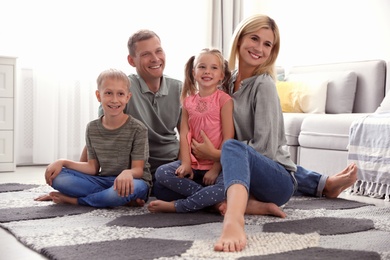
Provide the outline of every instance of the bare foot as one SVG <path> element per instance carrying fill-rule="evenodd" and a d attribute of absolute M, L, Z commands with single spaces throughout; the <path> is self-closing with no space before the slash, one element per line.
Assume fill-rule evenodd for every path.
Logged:
<path fill-rule="evenodd" d="M 218 241 L 214 245 L 214 251 L 232 252 L 236 252 L 241 251 L 246 247 L 247 240 L 244 228 L 244 222 L 245 224 L 244 216 L 240 216 L 237 214 L 231 214 L 227 213 L 224 217 L 223 228 L 222 233 Z"/>
<path fill-rule="evenodd" d="M 50 195 L 53 201 L 54 202 L 58 204 L 68 204 L 77 205 L 77 198 L 67 196 L 59 192 L 51 192 Z"/>
<path fill-rule="evenodd" d="M 34 201 L 52 201 L 52 199 L 50 195 L 51 194 L 44 194 L 46 195 L 42 195 L 34 199 Z"/>
<path fill-rule="evenodd" d="M 217 207 L 218 212 L 223 216 L 226 214 L 227 207 L 227 203 L 226 200 L 214 206 Z"/>
<path fill-rule="evenodd" d="M 126 204 L 125 206 L 134 207 L 143 207 L 145 205 L 145 201 L 139 198 L 135 199 L 137 200 L 133 200 Z"/>
<path fill-rule="evenodd" d="M 287 216 L 285 212 L 282 211 L 280 207 L 273 203 L 267 203 L 256 200 L 253 196 L 250 196 L 248 200 L 246 209 L 245 214 L 252 215 L 270 215 L 282 218 L 284 218 Z"/>
<path fill-rule="evenodd" d="M 339 194 L 345 190 L 346 189 L 350 187 L 356 182 L 357 178 L 357 173 L 358 169 L 355 163 L 352 163 L 342 171 L 336 174 L 329 177 L 328 178 L 325 185 L 323 192 L 324 196 L 328 198 L 337 198 Z"/>
<path fill-rule="evenodd" d="M 153 213 L 162 212 L 168 213 L 171 212 L 176 212 L 176 207 L 175 209 L 174 201 L 169 202 L 161 200 L 153 200 L 155 201 L 151 201 L 148 206 L 148 210 Z"/>

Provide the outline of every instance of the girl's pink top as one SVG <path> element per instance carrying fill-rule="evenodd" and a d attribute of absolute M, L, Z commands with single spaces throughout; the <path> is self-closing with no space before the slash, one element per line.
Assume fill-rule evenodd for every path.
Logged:
<path fill-rule="evenodd" d="M 220 148 L 223 138 L 222 132 L 221 109 L 225 103 L 232 98 L 226 93 L 218 89 L 218 90 L 209 96 L 201 97 L 197 94 L 186 98 L 183 103 L 183 107 L 188 111 L 188 118 L 189 132 L 187 138 L 190 148 L 192 138 L 199 142 L 203 143 L 203 139 L 200 134 L 200 131 L 203 130 L 215 147 Z M 191 153 L 192 167 L 193 169 L 208 170 L 212 167 L 214 161 L 210 160 L 197 160 Z"/>

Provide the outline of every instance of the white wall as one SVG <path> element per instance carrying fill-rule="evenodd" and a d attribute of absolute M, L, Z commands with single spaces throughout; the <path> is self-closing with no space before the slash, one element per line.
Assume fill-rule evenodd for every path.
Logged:
<path fill-rule="evenodd" d="M 127 62 L 127 41 L 129 36 L 136 31 L 144 28 L 154 30 L 160 37 L 167 56 L 166 73 L 179 79 L 183 79 L 184 73 L 184 65 L 190 56 L 207 45 L 210 40 L 207 36 L 210 32 L 205 30 L 211 18 L 205 17 L 211 1 L 205 0 L 190 1 L 176 0 L 144 0 L 140 1 L 126 0 L 0 0 L 0 55 L 17 56 L 19 67 L 46 67 L 49 63 L 53 71 L 62 71 L 62 76 L 67 73 L 85 75 L 90 79 L 95 79 L 100 71 L 112 67 L 121 69 L 127 73 L 134 71 Z"/>
<path fill-rule="evenodd" d="M 277 64 L 288 67 L 294 65 L 317 64 L 332 62 L 336 62 L 377 59 L 390 60 L 390 1 L 386 0 L 265 0 L 243 0 L 245 5 L 244 16 L 256 13 L 266 14 L 275 20 L 279 27 L 281 35 L 281 50 Z"/>

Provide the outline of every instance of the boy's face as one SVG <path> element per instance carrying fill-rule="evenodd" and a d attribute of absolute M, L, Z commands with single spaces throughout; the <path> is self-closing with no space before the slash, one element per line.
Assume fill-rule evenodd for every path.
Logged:
<path fill-rule="evenodd" d="M 136 68 L 138 74 L 145 80 L 159 79 L 163 76 L 163 72 L 165 67 L 165 53 L 161 46 L 160 40 L 156 36 L 146 40 L 140 41 L 136 43 L 136 52 L 135 56 L 128 55 L 128 61 L 130 65 Z"/>
<path fill-rule="evenodd" d="M 108 78 L 103 80 L 102 84 L 96 92 L 96 96 L 99 102 L 101 103 L 105 116 L 114 116 L 122 114 L 125 107 L 129 100 L 130 100 L 131 94 L 126 83 L 121 80 Z"/>

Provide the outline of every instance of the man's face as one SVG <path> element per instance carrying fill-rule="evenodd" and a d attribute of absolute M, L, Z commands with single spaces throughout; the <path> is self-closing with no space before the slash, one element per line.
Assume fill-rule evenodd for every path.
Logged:
<path fill-rule="evenodd" d="M 138 74 L 145 80 L 160 78 L 162 77 L 165 66 L 165 53 L 161 46 L 160 40 L 156 36 L 147 40 L 140 41 L 136 43 L 136 51 L 134 57 L 130 55 L 128 57 L 128 61 L 130 65 L 136 68 Z"/>

